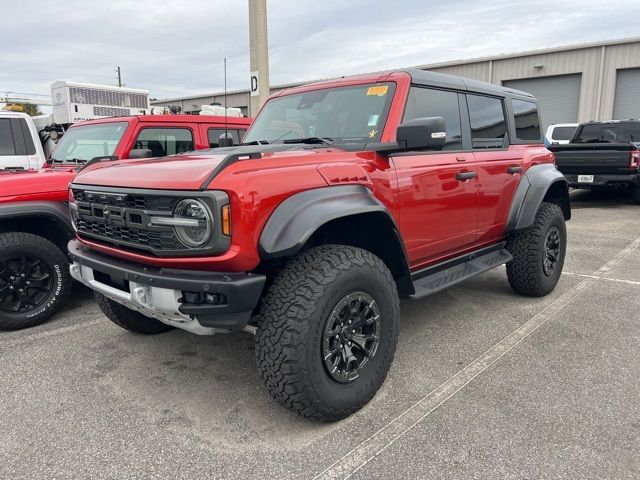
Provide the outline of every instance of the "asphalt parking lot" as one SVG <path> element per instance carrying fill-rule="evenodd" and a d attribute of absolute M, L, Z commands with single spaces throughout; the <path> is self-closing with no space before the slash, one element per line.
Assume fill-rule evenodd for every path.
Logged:
<path fill-rule="evenodd" d="M 246 333 L 201 338 L 179 330 L 153 337 L 134 336 L 105 320 L 87 290 L 76 287 L 72 307 L 45 325 L 28 330 L 0 334 L 0 479 L 133 478 L 368 478 L 640 478 L 640 209 L 622 196 L 572 192 L 574 218 L 568 223 L 569 243 L 565 272 L 554 294 L 538 300 L 512 294 L 503 267 L 422 301 L 402 303 L 401 333 L 395 360 L 384 387 L 367 407 L 345 421 L 328 425 L 304 420 L 278 406 L 262 387 L 254 365 L 252 337 Z"/>

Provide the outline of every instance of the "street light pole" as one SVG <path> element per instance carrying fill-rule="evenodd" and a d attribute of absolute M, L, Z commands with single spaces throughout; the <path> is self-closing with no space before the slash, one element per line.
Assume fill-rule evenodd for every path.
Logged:
<path fill-rule="evenodd" d="M 248 0 L 249 8 L 250 52 L 250 96 L 250 115 L 255 116 L 270 94 L 269 83 L 268 37 L 267 30 L 267 17 L 266 0 Z"/>

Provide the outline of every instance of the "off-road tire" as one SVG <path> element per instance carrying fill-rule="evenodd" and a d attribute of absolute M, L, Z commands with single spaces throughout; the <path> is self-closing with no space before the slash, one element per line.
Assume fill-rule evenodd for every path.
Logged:
<path fill-rule="evenodd" d="M 396 285 L 390 272 L 382 260 L 366 250 L 342 245 L 325 245 L 306 250 L 289 262 L 274 280 L 263 300 L 257 320 L 256 347 L 256 361 L 262 380 L 274 399 L 287 408 L 305 417 L 325 421 L 336 421 L 346 417 L 363 407 L 376 393 L 384 381 L 393 359 L 397 342 L 400 310 Z M 364 292 L 376 301 L 380 312 L 380 334 L 376 352 L 363 367 L 359 377 L 348 383 L 341 383 L 333 379 L 325 367 L 322 350 L 325 325 L 336 305 L 346 296 L 354 292 Z"/>
<path fill-rule="evenodd" d="M 631 194 L 632 202 L 637 205 L 640 205 L 640 184 L 634 186 L 633 185 Z"/>
<path fill-rule="evenodd" d="M 131 310 L 99 293 L 94 291 L 95 297 L 100 308 L 107 318 L 122 328 L 132 332 L 144 335 L 149 335 L 167 332 L 175 328 L 155 319 L 145 316 L 138 312 Z"/>
<path fill-rule="evenodd" d="M 68 258 L 57 246 L 45 238 L 32 234 L 20 232 L 0 233 L 0 273 L 5 267 L 3 261 L 9 259 L 16 255 L 24 255 L 33 259 L 37 259 L 50 274 L 51 284 L 45 297 L 31 310 L 14 313 L 0 310 L 0 330 L 13 330 L 31 327 L 43 323 L 64 306 L 69 296 L 72 280 L 69 270 Z M 4 281 L 0 279 L 0 288 L 10 285 Z"/>
<path fill-rule="evenodd" d="M 510 236 L 507 241 L 507 250 L 512 254 L 513 258 L 506 266 L 509 283 L 512 289 L 516 292 L 523 295 L 539 297 L 549 294 L 555 287 L 561 275 L 566 252 L 566 227 L 563 213 L 559 205 L 543 202 L 539 208 L 532 226 L 525 230 Z M 560 242 L 559 254 L 553 271 L 549 274 L 545 273 L 543 262 L 545 258 L 545 241 L 550 230 L 555 227 L 559 232 Z"/>

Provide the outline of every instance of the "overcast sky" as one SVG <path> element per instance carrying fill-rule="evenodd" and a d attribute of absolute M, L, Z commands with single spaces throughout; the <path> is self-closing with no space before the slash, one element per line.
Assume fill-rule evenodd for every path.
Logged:
<path fill-rule="evenodd" d="M 554 1 L 450 0 L 446 2 L 427 0 L 267 0 L 271 84 L 318 79 L 384 69 L 640 35 L 640 0 L 558 0 Z M 115 66 L 121 65 L 123 80 L 127 86 L 148 89 L 153 97 L 162 98 L 217 91 L 223 87 L 223 57 L 228 57 L 228 86 L 230 90 L 248 88 L 249 56 L 247 0 L 60 0 L 2 0 L 3 14 L 0 29 L 0 97 L 8 91 L 47 94 L 53 81 L 62 80 L 115 85 Z"/>

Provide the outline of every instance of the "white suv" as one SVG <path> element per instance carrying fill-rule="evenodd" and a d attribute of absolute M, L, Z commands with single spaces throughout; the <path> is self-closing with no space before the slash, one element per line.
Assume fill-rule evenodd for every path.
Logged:
<path fill-rule="evenodd" d="M 0 111 L 0 170 L 15 169 L 21 169 L 25 170 L 41 168 L 46 161 L 46 157 L 35 125 L 31 117 L 25 113 L 6 111 Z"/>
<path fill-rule="evenodd" d="M 575 130 L 579 123 L 564 123 L 562 124 L 554 124 L 549 126 L 546 131 L 545 137 L 547 144 L 568 144 Z"/>

